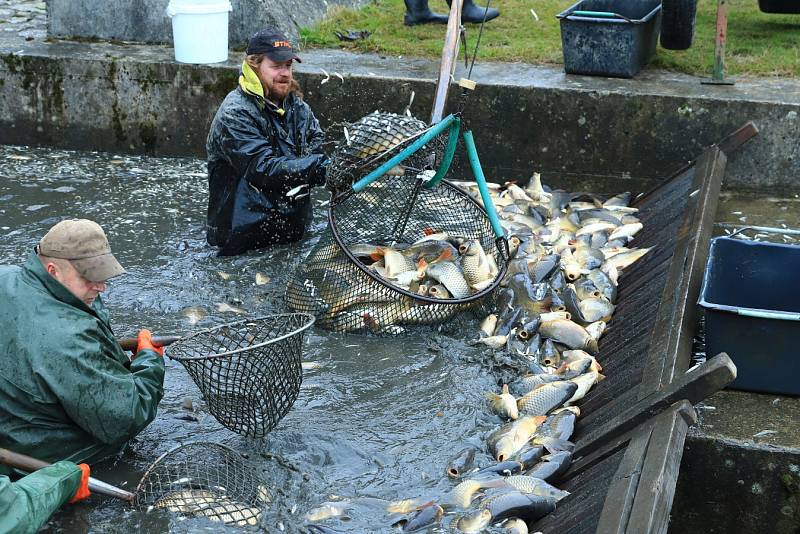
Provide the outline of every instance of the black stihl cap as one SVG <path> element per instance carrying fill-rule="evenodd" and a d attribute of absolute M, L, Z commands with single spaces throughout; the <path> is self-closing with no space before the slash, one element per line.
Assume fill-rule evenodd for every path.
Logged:
<path fill-rule="evenodd" d="M 250 38 L 246 51 L 246 55 L 259 54 L 263 54 L 274 61 L 281 62 L 291 60 L 301 61 L 294 51 L 291 43 L 287 37 L 282 33 L 272 28 L 267 28 L 259 31 Z"/>

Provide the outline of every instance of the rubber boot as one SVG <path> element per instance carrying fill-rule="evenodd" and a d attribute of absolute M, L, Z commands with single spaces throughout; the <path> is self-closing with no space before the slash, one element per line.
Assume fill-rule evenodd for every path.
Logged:
<path fill-rule="evenodd" d="M 405 0 L 407 11 L 404 18 L 405 25 L 412 25 L 428 23 L 433 23 L 446 24 L 448 21 L 448 15 L 441 14 L 432 12 L 428 6 L 428 0 Z"/>
<path fill-rule="evenodd" d="M 485 20 L 488 21 L 498 17 L 500 13 L 497 9 L 490 7 L 487 12 L 485 7 L 481 7 L 474 4 L 473 0 L 464 0 L 462 10 L 462 15 L 461 19 L 462 23 L 468 22 L 471 23 L 481 23 L 484 19 L 484 12 L 486 15 Z M 448 5 L 450 5 L 450 0 L 447 0 Z"/>

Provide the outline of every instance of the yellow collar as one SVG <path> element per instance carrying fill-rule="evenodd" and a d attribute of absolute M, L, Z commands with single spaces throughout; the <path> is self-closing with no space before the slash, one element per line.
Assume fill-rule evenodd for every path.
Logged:
<path fill-rule="evenodd" d="M 264 94 L 264 90 L 260 80 L 254 70 L 244 61 L 242 65 L 241 72 L 239 79 L 239 85 L 244 92 L 257 97 L 261 99 L 261 102 L 268 104 L 279 116 L 283 116 L 285 114 L 285 110 L 267 99 Z"/>

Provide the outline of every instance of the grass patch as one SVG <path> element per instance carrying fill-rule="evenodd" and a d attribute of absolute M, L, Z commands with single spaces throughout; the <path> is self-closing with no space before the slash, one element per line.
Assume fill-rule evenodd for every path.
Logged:
<path fill-rule="evenodd" d="M 403 25 L 404 4 L 402 0 L 375 0 L 360 10 L 333 9 L 328 18 L 317 26 L 300 30 L 303 45 L 310 48 L 330 47 L 395 56 L 440 57 L 445 31 L 445 25 L 424 25 L 409 27 Z M 726 48 L 726 68 L 729 75 L 778 76 L 800 76 L 800 15 L 776 15 L 759 12 L 757 0 L 729 0 L 728 42 Z M 502 0 L 491 3 L 501 11 L 500 17 L 486 24 L 477 60 L 516 61 L 536 64 L 563 65 L 559 23 L 554 16 L 573 4 L 573 0 Z M 715 0 L 699 0 L 693 46 L 687 51 L 671 51 L 660 47 L 648 66 L 692 74 L 710 75 L 713 66 L 716 5 Z M 372 34 L 367 39 L 354 42 L 340 42 L 334 32 L 347 29 L 369 30 Z M 467 26 L 469 50 L 473 50 L 479 26 L 471 24 Z M 443 0 L 429 0 L 432 10 L 446 13 L 448 8 Z M 536 21 L 530 11 L 534 8 L 540 20 Z"/>

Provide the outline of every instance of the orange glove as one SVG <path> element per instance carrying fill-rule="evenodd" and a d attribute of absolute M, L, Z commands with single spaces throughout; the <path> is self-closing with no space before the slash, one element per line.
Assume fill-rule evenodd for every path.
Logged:
<path fill-rule="evenodd" d="M 135 354 L 138 354 L 139 351 L 146 349 L 150 349 L 154 351 L 163 357 L 164 353 L 163 347 L 153 345 L 152 340 L 152 335 L 150 331 L 146 329 L 139 330 L 137 337 L 137 346 Z"/>
<path fill-rule="evenodd" d="M 90 467 L 84 463 L 78 464 L 78 466 L 82 472 L 80 484 L 75 494 L 69 502 L 71 504 L 78 502 L 85 499 L 91 494 L 88 486 L 90 474 Z"/>

